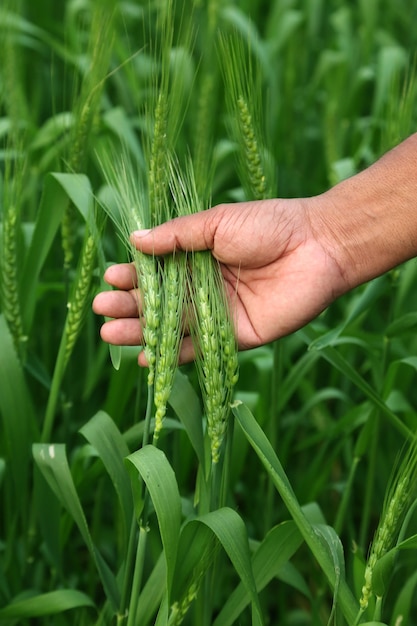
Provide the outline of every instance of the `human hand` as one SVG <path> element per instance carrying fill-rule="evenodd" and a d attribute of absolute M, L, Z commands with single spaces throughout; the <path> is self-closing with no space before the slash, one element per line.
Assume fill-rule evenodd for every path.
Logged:
<path fill-rule="evenodd" d="M 161 225 L 148 232 L 144 231 L 132 234 L 132 240 L 136 247 L 146 254 L 165 255 L 177 250 L 194 251 L 209 249 L 219 262 L 226 286 L 232 317 L 235 321 L 239 348 L 248 349 L 264 344 L 295 331 L 315 317 L 348 287 L 338 264 L 325 246 L 325 237 L 316 234 L 324 230 L 313 226 L 324 223 L 318 199 L 272 200 L 221 205 L 190 216 L 181 217 Z M 105 275 L 105 280 L 119 291 L 102 292 L 96 296 L 92 307 L 96 313 L 113 318 L 102 326 L 101 336 L 108 344 L 135 345 L 142 343 L 141 325 L 138 315 L 138 295 L 133 266 L 129 263 L 110 266 Z M 181 363 L 190 361 L 194 355 L 191 339 L 185 335 L 179 359 Z M 147 365 L 142 352 L 139 357 L 140 365 Z"/>

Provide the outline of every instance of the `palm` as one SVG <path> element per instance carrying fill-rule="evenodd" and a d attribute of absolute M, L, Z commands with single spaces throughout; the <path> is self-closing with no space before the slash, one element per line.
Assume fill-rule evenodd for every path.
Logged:
<path fill-rule="evenodd" d="M 224 265 L 222 269 L 228 289 L 231 308 L 236 320 L 240 349 L 246 349 L 261 345 L 297 330 L 317 315 L 334 299 L 331 293 L 327 293 L 323 278 L 325 273 L 323 269 L 327 264 L 324 254 L 320 248 L 307 244 L 301 244 L 287 256 L 282 256 L 259 268 L 239 268 Z"/>

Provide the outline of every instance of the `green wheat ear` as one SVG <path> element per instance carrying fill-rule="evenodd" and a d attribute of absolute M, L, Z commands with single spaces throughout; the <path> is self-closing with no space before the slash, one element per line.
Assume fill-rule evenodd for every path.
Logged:
<path fill-rule="evenodd" d="M 23 329 L 20 301 L 18 290 L 17 249 L 18 213 L 14 204 L 11 204 L 3 208 L 2 225 L 2 245 L 1 268 L 1 297 L 2 309 L 9 327 L 16 349 L 18 353 L 25 339 Z"/>
<path fill-rule="evenodd" d="M 140 319 L 146 318 L 146 324 L 141 327 L 145 344 L 145 353 L 149 364 L 148 379 L 148 385 L 153 387 L 159 337 L 161 289 L 160 280 L 160 267 L 157 259 L 152 256 L 143 254 L 133 246 L 130 240 L 130 236 L 133 231 L 151 227 L 152 219 L 150 215 L 149 198 L 144 180 L 145 174 L 134 166 L 126 150 L 116 159 L 110 152 L 101 159 L 101 166 L 107 183 L 114 193 L 115 206 L 117 210 L 104 206 L 117 229 L 127 253 L 134 265 L 139 289 L 142 295 L 142 302 L 137 301 Z M 132 288 L 134 282 L 132 275 Z"/>
<path fill-rule="evenodd" d="M 80 93 L 74 104 L 74 123 L 71 133 L 71 148 L 68 158 L 68 168 L 70 172 L 81 172 L 85 171 L 87 157 L 92 129 L 99 113 L 101 98 L 104 86 L 108 73 L 113 41 L 113 21 L 114 17 L 104 5 L 98 3 L 93 12 L 90 32 L 88 54 L 90 65 L 83 77 Z M 77 226 L 77 216 L 72 204 L 68 204 L 62 219 L 61 230 L 62 247 L 64 256 L 64 268 L 68 270 L 73 264 Z"/>
<path fill-rule="evenodd" d="M 189 95 L 181 73 L 181 63 L 177 61 L 182 54 L 189 59 L 192 57 L 193 41 L 192 21 L 184 18 L 178 24 L 176 20 L 174 0 L 167 0 L 158 7 L 157 31 L 150 33 L 150 46 L 155 68 L 150 77 L 149 91 L 150 97 L 144 111 L 145 123 L 143 142 L 145 147 L 147 167 L 149 201 L 153 226 L 170 219 L 170 205 L 167 201 L 169 178 L 167 174 L 169 166 L 169 154 L 174 151 L 184 120 L 188 104 Z"/>
<path fill-rule="evenodd" d="M 395 544 L 399 536 L 401 525 L 407 512 L 417 493 L 417 438 L 414 438 L 405 454 L 402 462 L 395 472 L 390 489 L 388 490 L 381 517 L 372 544 L 365 570 L 360 605 L 362 612 L 368 607 L 369 601 L 373 593 L 373 573 L 377 563 Z"/>
<path fill-rule="evenodd" d="M 178 364 L 178 357 L 181 342 L 186 281 L 186 256 L 180 252 L 165 258 L 162 273 L 162 307 L 160 329 L 160 339 L 157 350 L 154 393 L 155 415 L 154 442 L 157 441 L 162 428 L 167 409 L 167 405 L 173 385 L 175 371 Z"/>
<path fill-rule="evenodd" d="M 189 252 L 189 259 L 187 321 L 194 344 L 196 356 L 196 363 L 207 421 L 207 431 L 210 439 L 212 462 L 218 464 L 222 443 L 225 435 L 233 390 L 238 378 L 238 363 L 236 335 L 227 300 L 224 283 L 219 264 L 210 251 Z M 179 208 L 179 213 L 185 215 L 204 209 L 204 204 L 197 190 L 192 163 L 189 161 L 181 171 L 174 165 L 171 186 L 172 195 Z"/>
<path fill-rule="evenodd" d="M 90 300 L 90 290 L 94 273 L 96 257 L 96 244 L 93 236 L 87 230 L 85 237 L 77 271 L 72 287 L 72 293 L 67 305 L 68 311 L 64 331 L 65 342 L 64 369 L 70 358 L 81 329 Z"/>
<path fill-rule="evenodd" d="M 226 96 L 226 102 L 229 118 L 229 127 L 232 137 L 237 145 L 238 159 L 238 173 L 247 199 L 261 200 L 273 196 L 273 161 L 267 148 L 267 142 L 262 129 L 262 109 L 260 96 L 262 91 L 261 76 L 260 68 L 247 46 L 240 36 L 222 36 L 219 41 L 218 52 L 221 60 Z"/>
<path fill-rule="evenodd" d="M 114 191 L 118 212 L 110 214 L 118 229 L 129 254 L 134 264 L 141 300 L 138 304 L 140 318 L 147 321 L 142 327 L 145 356 L 148 362 L 148 386 L 152 391 L 155 412 L 154 443 L 158 441 L 163 424 L 177 366 L 182 334 L 187 273 L 187 262 L 186 255 L 178 252 L 161 260 L 151 255 L 145 255 L 130 244 L 130 235 L 132 231 L 148 227 L 153 223 L 154 215 L 151 216 L 150 199 L 142 179 L 146 175 L 137 173 L 128 157 L 124 155 L 111 164 L 110 157 L 102 165 L 107 181 Z M 168 194 L 164 193 L 161 198 L 163 214 L 171 214 L 178 209 L 168 205 Z M 170 171 L 166 171 L 168 188 Z M 163 156 L 169 163 L 169 155 Z"/>
<path fill-rule="evenodd" d="M 223 291 L 224 286 L 219 266 L 209 251 L 193 253 L 191 260 L 191 280 L 190 288 L 192 311 L 190 322 L 196 353 L 196 360 L 207 420 L 207 428 L 211 446 L 212 462 L 216 464 L 220 458 L 220 450 L 225 436 L 233 388 L 237 380 L 238 365 L 235 335 L 227 308 Z"/>
<path fill-rule="evenodd" d="M 21 156 L 15 157 L 11 155 L 6 160 L 3 186 L 2 209 L 2 222 L 1 237 L 2 247 L 0 255 L 0 288 L 2 309 L 9 327 L 17 352 L 21 355 L 25 345 L 26 339 L 23 328 L 23 320 L 19 289 L 19 245 L 21 237 L 21 226 L 22 198 L 24 194 L 24 185 L 26 169 L 26 158 Z M 23 145 L 20 139 L 18 130 L 12 130 L 8 148 L 10 153 L 15 149 L 19 155 L 23 152 Z"/>
<path fill-rule="evenodd" d="M 0 62 L 2 69 L 0 80 L 0 107 L 6 112 L 9 129 L 4 154 L 4 171 L 2 183 L 2 196 L 0 200 L 1 214 L 0 284 L 1 306 L 10 330 L 17 352 L 23 356 L 27 338 L 24 333 L 19 287 L 19 267 L 21 252 L 20 247 L 22 235 L 21 229 L 23 204 L 28 167 L 27 123 L 29 119 L 28 104 L 24 94 L 21 71 L 22 67 L 21 50 L 15 43 L 15 36 L 6 20 L 0 35 Z M 3 7 L 5 16 L 17 8 L 11 0 L 6 0 Z"/>

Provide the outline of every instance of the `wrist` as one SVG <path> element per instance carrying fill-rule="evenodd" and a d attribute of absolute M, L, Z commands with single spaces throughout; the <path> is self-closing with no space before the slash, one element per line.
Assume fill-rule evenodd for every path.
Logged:
<path fill-rule="evenodd" d="M 401 263 L 417 255 L 417 135 L 414 135 L 366 170 L 342 182 L 323 194 L 311 200 L 311 222 L 315 236 L 339 268 L 341 281 L 339 288 L 342 293 L 385 272 Z"/>

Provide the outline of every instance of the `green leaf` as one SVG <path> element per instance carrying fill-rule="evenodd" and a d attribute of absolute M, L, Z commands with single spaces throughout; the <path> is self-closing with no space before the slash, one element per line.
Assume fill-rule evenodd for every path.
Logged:
<path fill-rule="evenodd" d="M 378 53 L 376 68 L 376 75 L 373 108 L 373 113 L 375 116 L 382 115 L 383 107 L 386 103 L 388 96 L 391 92 L 394 79 L 402 69 L 406 66 L 407 60 L 407 52 L 402 46 L 389 44 L 381 47 Z"/>
<path fill-rule="evenodd" d="M 138 599 L 136 624 L 146 624 L 150 623 L 152 618 L 156 613 L 160 604 L 166 588 L 166 562 L 163 554 L 161 553 L 152 571 L 148 577 Z"/>
<path fill-rule="evenodd" d="M 131 478 L 132 482 L 137 481 L 137 472 L 132 472 L 132 468 L 136 468 L 146 485 L 156 512 L 165 556 L 167 577 L 167 589 L 169 594 L 172 586 L 174 571 L 176 562 L 181 520 L 181 502 L 177 483 L 174 472 L 165 455 L 162 451 L 151 445 L 147 445 L 127 457 L 128 467 L 131 465 Z"/>
<path fill-rule="evenodd" d="M 308 348 L 311 350 L 321 350 L 326 347 L 334 344 L 343 331 L 361 315 L 370 308 L 371 305 L 379 298 L 386 288 L 388 279 L 385 274 L 368 283 L 353 301 L 353 306 L 348 314 L 341 324 L 313 340 Z"/>
<path fill-rule="evenodd" d="M 227 508 L 223 508 L 198 518 L 196 522 L 204 524 L 214 533 L 229 557 L 236 571 L 249 593 L 252 604 L 252 624 L 256 625 L 264 623 L 252 569 L 246 527 L 241 517 L 234 510 Z"/>
<path fill-rule="evenodd" d="M 284 407 L 288 406 L 288 403 L 292 396 L 300 387 L 307 374 L 313 367 L 316 363 L 319 357 L 317 352 L 311 351 L 313 352 L 305 352 L 290 369 L 286 375 L 282 383 L 282 387 L 278 396 L 278 402 L 277 411 Z M 270 376 L 270 367 L 268 373 L 268 379 Z"/>
<path fill-rule="evenodd" d="M 121 346 L 120 346 L 109 344 L 109 351 L 112 364 L 115 370 L 118 371 L 120 368 L 122 353 Z"/>
<path fill-rule="evenodd" d="M 168 593 L 165 593 L 162 600 L 157 616 L 157 618 L 155 622 L 155 626 L 164 626 L 168 625 L 169 611 L 169 604 Z"/>
<path fill-rule="evenodd" d="M 48 255 L 62 219 L 63 213 L 71 200 L 85 220 L 91 222 L 92 204 L 93 198 L 90 183 L 86 176 L 79 174 L 69 174 L 53 173 L 47 175 L 41 200 L 36 219 L 35 229 L 26 256 L 20 284 L 21 288 L 22 308 L 24 315 L 25 328 L 30 329 L 37 300 L 37 287 L 40 273 Z"/>
<path fill-rule="evenodd" d="M 338 593 L 341 583 L 345 578 L 345 565 L 343 547 L 339 537 L 333 528 L 327 525 L 319 524 L 313 527 L 320 537 L 329 554 L 331 560 L 333 564 L 333 568 L 335 573 L 332 612 L 335 610 L 338 602 Z"/>
<path fill-rule="evenodd" d="M 106 595 L 115 611 L 119 605 L 120 596 L 115 577 L 94 544 L 88 526 L 72 477 L 68 464 L 64 444 L 33 444 L 33 455 L 36 463 L 55 495 L 74 520 L 95 563 Z"/>
<path fill-rule="evenodd" d="M 16 353 L 13 341 L 4 316 L 0 313 L 0 416 L 2 420 L 2 436 L 7 456 L 7 462 L 13 486 L 13 492 L 16 496 L 13 500 L 13 507 L 22 514 L 24 520 L 27 519 L 29 480 L 29 470 L 31 459 L 31 444 L 33 436 L 37 436 L 36 422 L 33 404 L 21 365 Z"/>
<path fill-rule="evenodd" d="M 386 337 L 391 338 L 396 337 L 407 332 L 415 331 L 415 329 L 417 326 L 417 312 L 405 313 L 407 314 L 402 315 L 389 324 L 385 330 Z"/>
<path fill-rule="evenodd" d="M 401 379 L 405 370 L 409 367 L 416 371 L 417 371 L 417 357 L 413 356 L 395 360 L 390 363 L 384 380 L 383 393 L 385 398 L 389 397 L 392 392 L 395 388 L 398 383 L 398 379 L 402 380 Z"/>
<path fill-rule="evenodd" d="M 212 539 L 216 538 L 225 551 L 232 563 L 236 572 L 240 578 L 247 595 L 252 603 L 252 624 L 257 625 L 263 624 L 263 619 L 253 573 L 246 527 L 241 517 L 232 509 L 225 507 L 188 521 L 184 526 L 181 533 L 172 599 L 180 601 L 189 590 L 192 583 L 197 583 L 208 569 L 215 555 L 215 544 Z"/>
<path fill-rule="evenodd" d="M 232 407 L 233 412 L 244 433 L 260 459 L 281 496 L 283 501 L 298 527 L 301 534 L 317 560 L 333 589 L 338 588 L 338 603 L 347 620 L 353 623 L 360 607 L 352 594 L 344 579 L 340 579 L 340 572 L 335 570 L 334 563 L 328 550 L 323 544 L 322 538 L 316 529 L 307 519 L 299 504 L 283 468 L 268 439 L 249 410 L 244 405 L 235 403 Z"/>
<path fill-rule="evenodd" d="M 195 451 L 200 465 L 205 468 L 205 456 L 204 439 L 202 423 L 202 411 L 199 398 L 195 390 L 191 384 L 187 376 L 183 374 L 177 369 L 174 380 L 173 386 L 169 400 L 169 403 L 184 426 L 191 443 Z"/>
<path fill-rule="evenodd" d="M 70 112 L 61 112 L 46 120 L 46 122 L 38 130 L 31 145 L 31 150 L 37 150 L 48 146 L 57 142 L 64 134 L 68 133 L 74 122 L 74 115 Z"/>
<path fill-rule="evenodd" d="M 129 454 L 129 449 L 115 423 L 105 411 L 100 411 L 92 418 L 80 429 L 80 433 L 86 438 L 95 449 L 103 463 L 115 489 L 119 500 L 122 515 L 124 522 L 125 534 L 126 540 L 128 535 L 133 512 L 132 494 L 131 485 L 124 461 Z"/>
<path fill-rule="evenodd" d="M 274 17 L 274 12 L 272 12 L 272 18 L 267 23 L 267 36 L 271 54 L 280 54 L 283 49 L 289 40 L 296 36 L 296 32 L 304 21 L 305 17 L 302 11 L 298 10 L 293 10 L 289 7 L 292 5 L 287 5 L 284 11 L 275 11 L 275 20 Z"/>
<path fill-rule="evenodd" d="M 415 603 L 417 583 L 417 570 L 404 583 L 397 596 L 391 618 L 390 626 L 395 626 L 399 624 L 406 624 L 411 623 L 411 616 L 415 613 L 412 613 Z"/>
<path fill-rule="evenodd" d="M 4 459 L 2 458 L 0 458 L 0 490 L 1 488 L 3 483 L 5 472 L 6 467 L 6 463 Z"/>
<path fill-rule="evenodd" d="M 311 603 L 312 599 L 312 594 L 303 575 L 295 565 L 291 561 L 287 561 L 280 569 L 277 574 L 277 579 L 284 583 L 284 584 L 292 587 L 307 598 Z"/>
<path fill-rule="evenodd" d="M 61 544 L 62 540 L 61 529 L 61 522 L 62 508 L 60 502 L 55 496 L 48 483 L 35 465 L 33 481 L 34 483 L 33 490 L 34 502 L 41 535 L 45 543 L 45 550 L 58 573 L 62 573 L 62 562 L 63 552 Z"/>
<path fill-rule="evenodd" d="M 119 136 L 122 145 L 127 148 L 137 163 L 144 167 L 145 165 L 143 153 L 140 142 L 139 143 L 137 135 L 129 118 L 127 117 L 125 109 L 121 107 L 117 107 L 109 110 L 103 116 L 103 122 L 118 138 Z"/>
<path fill-rule="evenodd" d="M 356 385 L 371 401 L 401 434 L 407 439 L 413 435 L 408 428 L 388 407 L 384 401 L 349 362 L 332 346 L 327 346 L 322 348 L 319 352 L 328 362 Z M 312 341 L 315 337 L 315 334 L 311 327 L 306 327 L 298 332 L 299 336 L 303 338 L 310 346 Z"/>
<path fill-rule="evenodd" d="M 172 591 L 172 603 L 177 602 L 181 603 L 185 596 L 189 596 L 190 589 L 194 585 L 198 588 L 203 577 L 206 573 L 213 562 L 216 552 L 217 545 L 215 537 L 211 531 L 207 526 L 193 522 L 197 521 L 199 517 L 186 522 L 181 530 L 179 541 L 177 560 Z"/>
<path fill-rule="evenodd" d="M 403 541 L 402 541 L 395 547 L 398 549 L 417 549 L 417 534 L 416 534 L 412 536 Z"/>
<path fill-rule="evenodd" d="M 269 531 L 252 558 L 252 565 L 256 588 L 258 593 L 279 573 L 283 566 L 293 555 L 302 543 L 302 537 L 294 522 L 290 521 L 276 526 Z M 216 619 L 216 626 L 228 626 L 234 624 L 240 614 L 250 602 L 250 596 L 242 581 L 229 597 Z"/>
<path fill-rule="evenodd" d="M 62 589 L 43 594 L 37 595 L 23 599 L 16 599 L 6 606 L 0 609 L 0 618 L 5 619 L 19 619 L 45 616 L 48 615 L 59 614 L 65 611 L 83 607 L 95 607 L 94 603 L 90 597 L 79 591 L 71 589 Z"/>

